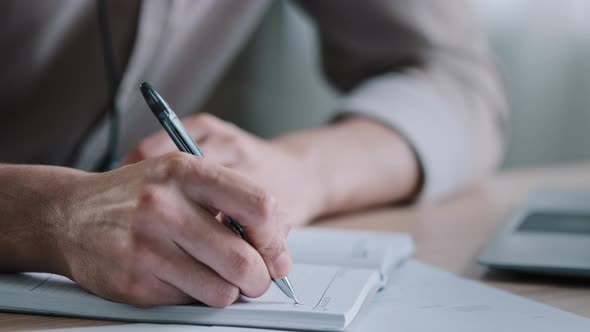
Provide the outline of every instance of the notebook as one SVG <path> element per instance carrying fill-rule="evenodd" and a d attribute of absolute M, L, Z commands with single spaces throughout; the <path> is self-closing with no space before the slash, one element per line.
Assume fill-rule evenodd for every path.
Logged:
<path fill-rule="evenodd" d="M 295 262 L 289 277 L 302 304 L 296 305 L 273 285 L 264 295 L 256 299 L 243 297 L 237 302 L 224 309 L 211 308 L 201 305 L 163 306 L 145 309 L 105 300 L 88 293 L 66 278 L 56 275 L 37 273 L 13 274 L 0 274 L 0 311 L 22 312 L 128 321 L 252 327 L 325 331 L 342 331 L 351 323 L 363 305 L 377 290 L 385 285 L 391 270 L 410 256 L 413 251 L 413 244 L 409 235 L 350 231 L 337 231 L 313 228 L 294 230 L 287 240 Z"/>
<path fill-rule="evenodd" d="M 486 285 L 478 281 L 466 279 L 414 260 L 409 260 L 393 272 L 386 287 L 372 298 L 366 307 L 347 328 L 347 332 L 421 332 L 426 331 L 449 332 L 472 332 L 523 331 L 546 332 L 562 331 L 573 332 L 590 332 L 590 319 L 578 316 Z M 269 330 L 215 326 L 209 327 L 200 326 L 149 324 L 122 325 L 52 330 L 47 331 L 55 332 L 179 332 L 281 332 L 278 330 Z"/>

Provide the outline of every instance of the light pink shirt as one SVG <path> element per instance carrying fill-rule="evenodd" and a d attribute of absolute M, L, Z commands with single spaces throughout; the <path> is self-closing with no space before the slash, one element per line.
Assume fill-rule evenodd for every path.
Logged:
<path fill-rule="evenodd" d="M 446 1 L 436 0 L 323 0 L 299 2 L 317 22 L 322 42 L 322 59 L 327 78 L 346 95 L 336 110 L 337 114 L 358 114 L 376 119 L 400 132 L 414 148 L 423 168 L 425 179 L 422 198 L 431 199 L 453 191 L 489 173 L 501 159 L 507 116 L 507 105 L 501 77 L 467 0 Z M 96 28 L 94 0 L 7 0 L 0 5 L 10 19 L 0 22 L 1 63 L 4 69 L 0 82 L 0 101 L 4 106 L 0 111 L 0 161 L 13 162 L 68 164 L 87 169 L 92 168 L 104 151 L 108 126 L 103 115 L 108 101 L 99 40 Z M 140 81 L 149 81 L 164 95 L 181 115 L 197 112 L 214 85 L 245 43 L 270 2 L 263 0 L 143 0 L 138 8 L 137 1 L 111 1 L 113 26 L 122 78 L 117 100 L 122 109 L 121 152 L 127 151 L 142 138 L 158 129 L 158 123 L 151 119 L 137 88 Z M 63 121 L 67 121 L 67 128 L 79 128 L 73 132 L 66 129 Z"/>

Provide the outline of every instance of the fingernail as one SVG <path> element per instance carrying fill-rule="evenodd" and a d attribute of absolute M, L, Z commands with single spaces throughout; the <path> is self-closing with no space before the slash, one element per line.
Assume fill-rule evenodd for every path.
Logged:
<path fill-rule="evenodd" d="M 289 255 L 286 251 L 283 251 L 273 262 L 273 267 L 274 273 L 271 274 L 273 274 L 273 278 L 282 278 L 287 276 L 291 268 L 291 259 Z"/>

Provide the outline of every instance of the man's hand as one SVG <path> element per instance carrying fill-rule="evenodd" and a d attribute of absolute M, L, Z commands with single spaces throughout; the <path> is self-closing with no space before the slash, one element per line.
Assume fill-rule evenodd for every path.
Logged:
<path fill-rule="evenodd" d="M 24 243 L 25 247 L 16 247 L 23 241 L 7 241 L 0 245 L 0 249 L 20 254 L 24 259 L 0 266 L 1 270 L 30 271 L 36 263 L 23 263 L 29 256 L 41 262 L 40 255 L 52 263 L 41 269 L 66 275 L 97 295 L 110 299 L 142 306 L 188 303 L 196 299 L 208 305 L 219 307 L 227 306 L 237 299 L 240 293 L 252 297 L 260 296 L 269 286 L 271 277 L 279 278 L 288 275 L 291 262 L 284 240 L 285 230 L 281 229 L 277 217 L 275 200 L 265 189 L 233 171 L 210 161 L 183 153 L 175 152 L 127 166 L 108 173 L 94 174 L 72 171 L 61 176 L 57 187 L 46 188 L 45 194 L 37 187 L 31 198 L 37 199 L 46 195 L 45 200 L 51 202 L 49 210 L 38 213 L 34 212 L 36 202 L 29 202 L 29 220 L 19 220 L 21 226 L 12 228 L 8 219 L 0 220 L 3 229 L 16 233 L 30 222 L 41 220 L 36 227 L 43 227 L 38 243 Z M 215 218 L 219 212 L 235 217 L 246 230 L 249 244 Z M 9 166 L 0 170 L 6 173 L 13 169 L 13 182 L 25 174 L 34 179 L 39 168 L 45 169 L 49 167 Z M 56 185 L 54 179 L 38 178 L 30 186 L 42 183 Z M 20 195 L 11 190 L 20 205 L 26 202 L 26 195 Z M 31 189 L 28 184 L 15 188 L 24 192 Z M 0 206 L 8 201 L 6 196 L 0 195 Z M 39 248 L 46 241 L 44 249 Z"/>
<path fill-rule="evenodd" d="M 207 157 L 201 158 L 178 152 L 165 154 L 176 149 L 165 133 L 161 132 L 145 140 L 124 159 L 127 165 L 108 173 L 90 174 L 60 167 L 0 165 L 0 272 L 37 271 L 58 273 L 68 276 L 96 294 L 111 299 L 144 306 L 189 302 L 196 299 L 213 306 L 226 306 L 235 300 L 240 292 L 248 296 L 258 296 L 268 288 L 271 278 L 285 277 L 291 265 L 284 239 L 289 226 L 303 223 L 321 214 L 347 211 L 412 198 L 420 189 L 420 170 L 418 162 L 409 144 L 393 130 L 371 120 L 354 117 L 320 128 L 300 131 L 269 141 L 258 139 L 227 123 L 208 115 L 198 115 L 184 120 L 186 127 L 201 145 Z M 250 245 L 222 223 L 222 215 L 232 216 L 244 226 Z"/>
<path fill-rule="evenodd" d="M 283 222 L 288 227 L 301 225 L 306 223 L 319 214 L 321 206 L 321 188 L 316 176 L 304 161 L 304 156 L 279 144 L 264 140 L 254 136 L 231 124 L 208 114 L 199 114 L 183 119 L 184 125 L 197 142 L 205 155 L 206 159 L 233 169 L 246 176 L 273 194 L 278 203 L 278 213 L 283 217 L 275 219 L 275 222 Z M 160 132 L 144 140 L 124 158 L 123 163 L 128 164 L 158 156 L 176 149 L 172 141 L 164 131 Z"/>

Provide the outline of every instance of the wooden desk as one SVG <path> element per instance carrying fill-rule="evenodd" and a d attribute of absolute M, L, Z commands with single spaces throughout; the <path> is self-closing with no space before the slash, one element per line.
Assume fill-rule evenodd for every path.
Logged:
<path fill-rule="evenodd" d="M 477 265 L 475 261 L 477 255 L 487 241 L 502 224 L 505 216 L 523 199 L 529 189 L 539 185 L 581 187 L 590 188 L 590 164 L 564 167 L 506 172 L 480 185 L 468 189 L 458 195 L 433 205 L 407 208 L 386 208 L 326 219 L 316 224 L 317 227 L 327 227 L 409 232 L 413 235 L 417 245 L 417 258 L 422 261 L 463 276 L 480 280 L 485 283 L 583 316 L 590 317 L 590 288 L 586 280 L 543 277 L 494 272 Z M 7 331 L 115 324 L 111 322 L 15 314 L 0 314 L 0 331 Z"/>

